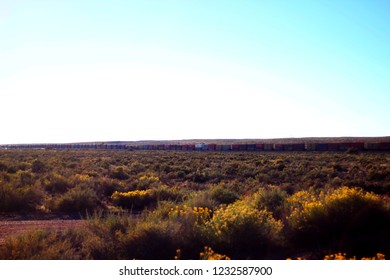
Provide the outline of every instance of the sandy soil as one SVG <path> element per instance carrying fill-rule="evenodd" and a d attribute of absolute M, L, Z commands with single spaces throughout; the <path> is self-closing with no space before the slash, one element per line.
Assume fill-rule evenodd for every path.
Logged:
<path fill-rule="evenodd" d="M 63 230 L 69 228 L 81 227 L 85 224 L 85 220 L 75 219 L 61 220 L 63 219 L 54 219 L 52 220 L 6 220 L 0 221 L 0 245 L 4 243 L 6 237 L 13 235 L 17 235 L 30 230 L 39 229 L 54 229 Z"/>

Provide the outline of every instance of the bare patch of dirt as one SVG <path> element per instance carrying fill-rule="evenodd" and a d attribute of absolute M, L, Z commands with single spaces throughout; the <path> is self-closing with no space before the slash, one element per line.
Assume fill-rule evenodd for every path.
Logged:
<path fill-rule="evenodd" d="M 42 229 L 46 229 L 65 230 L 71 228 L 79 228 L 84 226 L 86 222 L 85 220 L 77 219 L 53 219 L 51 220 L 4 220 L 0 221 L 0 245 L 4 244 L 6 238 L 13 235 L 19 235 L 25 232 L 33 230 Z"/>

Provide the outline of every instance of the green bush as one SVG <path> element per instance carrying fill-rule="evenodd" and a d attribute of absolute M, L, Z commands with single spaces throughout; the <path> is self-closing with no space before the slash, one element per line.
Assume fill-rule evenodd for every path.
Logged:
<path fill-rule="evenodd" d="M 148 175 L 143 175 L 136 179 L 133 184 L 133 188 L 139 190 L 145 190 L 155 188 L 157 188 L 162 185 L 162 181 L 161 183 L 160 178 L 152 174 L 146 174 Z"/>
<path fill-rule="evenodd" d="M 8 169 L 8 165 L 6 163 L 2 162 L 0 162 L 0 171 L 7 171 Z"/>
<path fill-rule="evenodd" d="M 177 243 L 178 233 L 175 225 L 163 221 L 157 224 L 146 221 L 144 222 L 139 222 L 134 229 L 130 230 L 127 235 L 123 237 L 122 241 L 125 257 L 127 259 L 144 259 L 146 260 L 151 259 L 155 260 L 162 259 L 173 259 L 176 253 L 178 242 Z"/>
<path fill-rule="evenodd" d="M 191 207 L 201 207 L 211 209 L 215 209 L 219 206 L 219 202 L 218 202 L 214 199 L 211 197 L 210 192 L 206 191 L 202 191 L 198 192 L 193 192 L 190 196 L 186 201 L 186 204 Z"/>
<path fill-rule="evenodd" d="M 44 172 L 46 168 L 45 164 L 41 161 L 40 160 L 36 160 L 34 161 L 33 162 L 31 168 L 32 172 L 37 173 L 42 173 Z"/>
<path fill-rule="evenodd" d="M 85 236 L 82 249 L 84 255 L 92 259 L 121 259 L 125 258 L 125 255 L 122 244 L 122 240 L 127 231 L 135 226 L 135 219 L 131 216 L 110 214 L 106 216 L 103 216 L 95 213 L 92 217 L 88 219 L 87 230 L 84 236 Z"/>
<path fill-rule="evenodd" d="M 46 191 L 52 194 L 58 194 L 65 193 L 69 188 L 70 190 L 71 186 L 67 179 L 63 176 L 58 174 L 52 174 L 49 178 L 47 183 L 46 183 L 44 187 Z"/>
<path fill-rule="evenodd" d="M 97 210 L 101 209 L 103 207 L 100 202 L 97 195 L 93 190 L 79 187 L 74 187 L 76 188 L 71 189 L 64 194 L 55 198 L 49 202 L 49 209 L 55 212 L 68 212 L 84 214 L 88 213 L 92 213 Z"/>
<path fill-rule="evenodd" d="M 35 181 L 35 179 L 31 173 L 27 171 L 23 171 L 19 170 L 17 173 L 18 179 L 19 179 L 17 185 L 20 187 L 29 186 L 34 185 Z"/>
<path fill-rule="evenodd" d="M 109 178 L 105 178 L 103 177 L 98 180 L 95 184 L 96 193 L 103 197 L 109 197 L 115 192 L 121 192 L 125 189 L 124 188 L 121 182 L 115 179 Z"/>
<path fill-rule="evenodd" d="M 212 198 L 218 202 L 224 204 L 229 204 L 235 202 L 239 197 L 239 195 L 234 191 L 228 188 L 225 184 L 221 183 L 212 188 L 210 191 L 211 197 Z"/>
<path fill-rule="evenodd" d="M 279 219 L 283 218 L 285 201 L 288 195 L 287 192 L 276 186 L 270 186 L 266 188 L 260 188 L 251 198 L 251 202 L 256 208 L 260 210 L 265 209 L 272 213 L 274 217 Z"/>
<path fill-rule="evenodd" d="M 33 186 L 23 187 L 14 187 L 9 183 L 4 183 L 0 182 L 0 212 L 14 212 L 35 211 L 40 204 L 43 198 L 42 192 L 37 188 Z"/>
<path fill-rule="evenodd" d="M 129 178 L 129 176 L 125 169 L 126 168 L 122 166 L 118 166 L 111 170 L 110 177 L 114 179 L 123 180 L 125 180 Z"/>

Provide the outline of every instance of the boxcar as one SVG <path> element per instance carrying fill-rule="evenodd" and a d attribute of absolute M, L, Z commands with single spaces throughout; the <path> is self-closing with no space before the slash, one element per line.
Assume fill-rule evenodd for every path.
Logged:
<path fill-rule="evenodd" d="M 274 149 L 276 151 L 283 151 L 284 149 L 284 144 L 274 144 L 273 150 Z"/>
<path fill-rule="evenodd" d="M 326 143 L 317 143 L 315 147 L 315 150 L 318 151 L 327 151 L 328 149 L 328 144 Z"/>

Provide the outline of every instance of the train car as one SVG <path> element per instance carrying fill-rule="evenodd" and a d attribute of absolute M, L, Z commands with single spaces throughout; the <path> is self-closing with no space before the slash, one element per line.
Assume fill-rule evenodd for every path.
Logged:
<path fill-rule="evenodd" d="M 232 144 L 231 146 L 231 150 L 234 151 L 239 151 L 240 149 L 240 144 Z"/>
<path fill-rule="evenodd" d="M 230 151 L 231 149 L 231 145 L 227 145 L 226 144 L 222 145 L 223 152 L 224 151 Z"/>
<path fill-rule="evenodd" d="M 328 143 L 328 151 L 339 151 L 339 143 Z"/>
<path fill-rule="evenodd" d="M 367 142 L 369 143 L 364 143 L 364 149 L 367 150 L 379 150 L 380 144 L 381 143 L 371 143 Z"/>
<path fill-rule="evenodd" d="M 350 147 L 351 149 L 351 144 L 353 143 L 346 142 L 342 142 L 344 143 L 339 143 L 339 150 L 343 151 L 347 151 Z"/>
<path fill-rule="evenodd" d="M 247 144 L 239 144 L 239 151 L 247 151 Z"/>
<path fill-rule="evenodd" d="M 293 144 L 284 144 L 283 146 L 283 150 L 286 151 L 293 151 Z"/>
<path fill-rule="evenodd" d="M 353 142 L 355 143 L 351 143 L 351 147 L 350 148 L 361 151 L 362 150 L 364 150 L 364 143 L 362 142 Z"/>
<path fill-rule="evenodd" d="M 273 144 L 264 144 L 264 150 L 267 151 L 272 151 L 273 149 Z"/>
<path fill-rule="evenodd" d="M 379 143 L 379 149 L 383 151 L 389 151 L 390 149 L 390 142 L 381 142 L 383 143 Z"/>
<path fill-rule="evenodd" d="M 315 151 L 316 144 L 314 143 L 305 143 L 305 150 L 308 151 Z"/>
<path fill-rule="evenodd" d="M 217 150 L 216 149 L 217 144 L 216 146 L 216 144 L 208 144 L 208 150 L 213 151 Z"/>
<path fill-rule="evenodd" d="M 254 144 L 247 144 L 247 151 L 255 151 L 256 145 Z"/>
<path fill-rule="evenodd" d="M 196 150 L 196 145 L 194 144 L 187 144 L 186 146 L 188 151 L 192 151 Z"/>
<path fill-rule="evenodd" d="M 292 150 L 295 151 L 304 151 L 305 149 L 305 144 L 301 143 L 302 144 L 292 144 Z"/>
<path fill-rule="evenodd" d="M 277 151 L 283 151 L 284 149 L 284 145 L 286 144 L 274 144 L 273 147 L 274 150 Z"/>
<path fill-rule="evenodd" d="M 255 144 L 255 150 L 258 151 L 263 151 L 264 149 L 264 144 Z"/>
<path fill-rule="evenodd" d="M 202 150 L 203 150 L 203 148 L 204 144 L 202 143 L 198 143 L 196 144 L 195 145 L 195 150 L 199 151 Z"/>
<path fill-rule="evenodd" d="M 328 143 L 316 143 L 315 148 L 316 151 L 327 151 L 328 149 Z"/>

